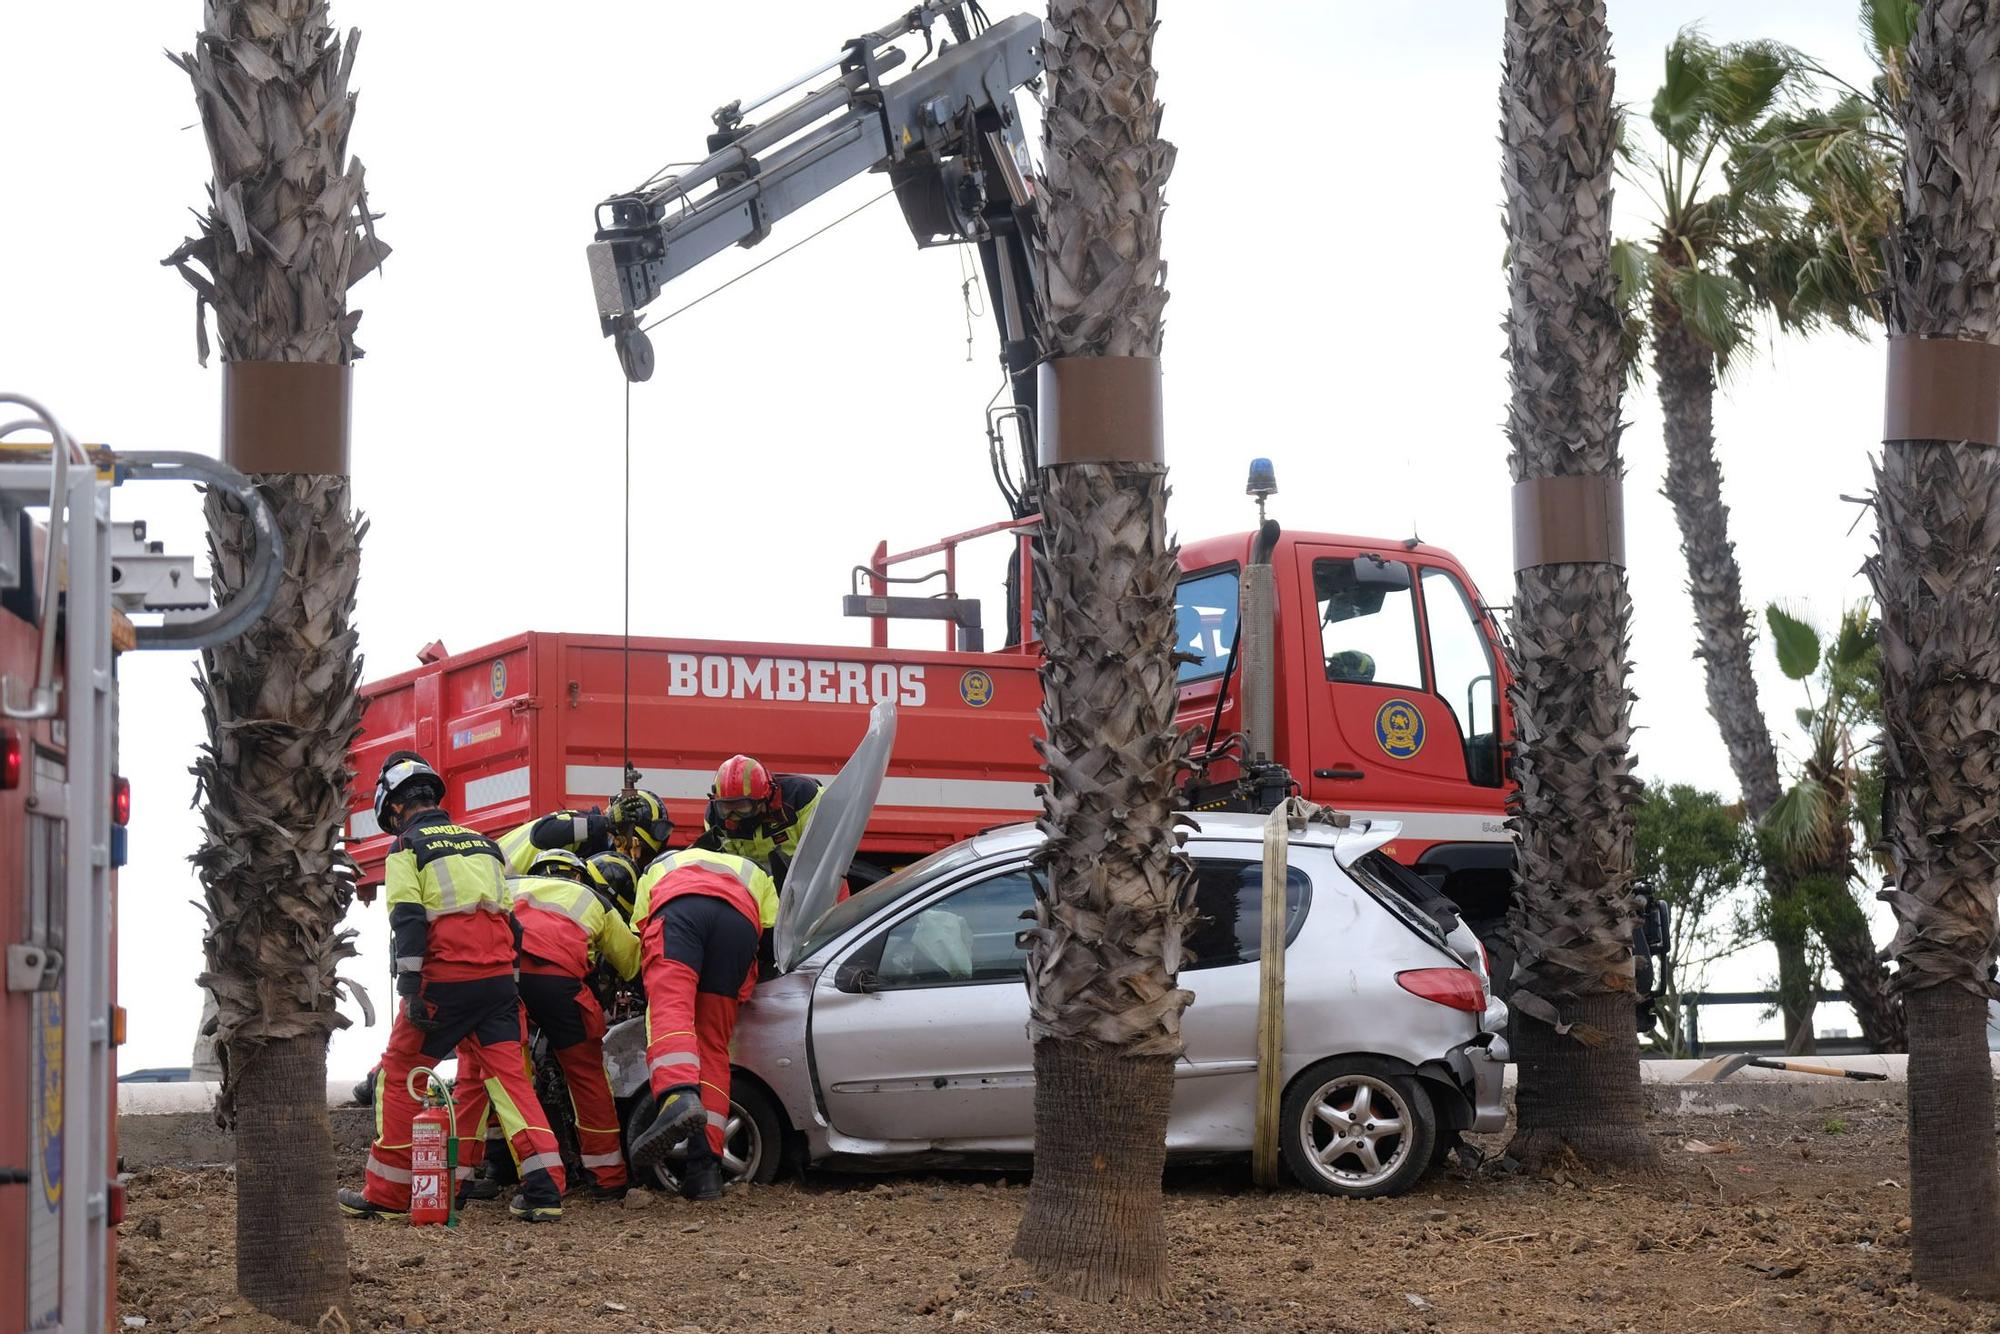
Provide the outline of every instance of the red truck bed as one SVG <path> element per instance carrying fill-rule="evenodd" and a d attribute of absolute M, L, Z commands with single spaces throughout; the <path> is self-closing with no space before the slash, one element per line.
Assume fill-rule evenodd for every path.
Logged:
<path fill-rule="evenodd" d="M 629 652 L 631 759 L 646 786 L 667 800 L 681 843 L 698 829 L 715 767 L 732 753 L 754 754 L 774 771 L 829 777 L 841 767 L 865 729 L 869 708 L 880 699 L 895 699 L 899 710 L 897 750 L 860 855 L 899 864 L 991 826 L 1033 815 L 1041 772 L 1030 738 L 1038 732 L 1038 656 L 1015 651 L 976 654 L 873 648 L 634 638 Z M 446 806 L 470 826 L 492 834 L 550 809 L 601 804 L 622 786 L 626 656 L 617 637 L 530 632 L 366 685 L 364 731 L 352 754 L 356 775 L 349 844 L 367 886 L 379 883 L 389 840 L 376 829 L 370 808 L 374 778 L 386 753 L 405 746 L 423 752 L 449 783 Z"/>

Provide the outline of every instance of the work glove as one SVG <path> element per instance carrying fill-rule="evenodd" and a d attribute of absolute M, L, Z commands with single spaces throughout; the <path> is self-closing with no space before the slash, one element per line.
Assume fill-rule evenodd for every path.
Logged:
<path fill-rule="evenodd" d="M 436 1005 L 420 992 L 406 998 L 406 1011 L 412 1024 L 421 1031 L 431 1032 L 440 1026 Z"/>
<path fill-rule="evenodd" d="M 652 809 L 646 799 L 635 794 L 615 799 L 613 803 L 613 821 L 619 827 L 631 827 L 645 822 L 654 818 Z"/>

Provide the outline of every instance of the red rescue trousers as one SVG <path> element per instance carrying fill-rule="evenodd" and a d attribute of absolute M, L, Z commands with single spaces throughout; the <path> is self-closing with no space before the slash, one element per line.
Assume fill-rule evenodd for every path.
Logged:
<path fill-rule="evenodd" d="M 759 923 L 726 898 L 695 891 L 667 899 L 646 921 L 640 933 L 648 1007 L 647 1028 L 650 1086 L 656 1097 L 676 1088 L 697 1088 L 707 1116 L 707 1141 L 712 1153 L 722 1154 L 730 1105 L 730 1045 L 739 1005 L 752 994 L 757 980 L 756 954 L 761 931 Z"/>
<path fill-rule="evenodd" d="M 542 1033 L 562 1070 L 571 1103 L 581 1164 L 596 1186 L 607 1189 L 625 1185 L 628 1178 L 615 1102 L 604 1065 L 602 1042 L 607 1026 L 601 1006 L 588 986 L 562 969 L 529 956 L 524 958 L 519 987 L 526 1018 Z M 474 1128 L 462 1133 L 459 1162 L 465 1176 L 483 1160 L 486 1098 L 479 1092 L 461 1106 L 461 1122 Z M 465 1117 L 468 1105 L 474 1114 L 468 1123 Z"/>
<path fill-rule="evenodd" d="M 391 1210 L 409 1208 L 412 1124 L 418 1105 L 408 1093 L 409 1074 L 417 1065 L 434 1065 L 457 1051 L 456 1130 L 461 1156 L 489 1097 L 498 1112 L 521 1172 L 523 1194 L 534 1204 L 558 1203 L 565 1183 L 560 1153 L 527 1074 L 518 994 L 511 973 L 495 977 L 423 984 L 419 995 L 400 1004 L 376 1083 L 376 1137 L 370 1148 L 363 1194 L 369 1202 Z M 423 1028 L 412 1019 L 412 1011 L 427 1017 Z M 467 1102 L 476 1102 L 475 1115 L 468 1118 Z"/>

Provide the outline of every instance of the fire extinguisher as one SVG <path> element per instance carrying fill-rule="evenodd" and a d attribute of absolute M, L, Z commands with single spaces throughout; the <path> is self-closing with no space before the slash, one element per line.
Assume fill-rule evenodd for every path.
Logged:
<path fill-rule="evenodd" d="M 441 1224 L 456 1226 L 456 1169 L 455 1108 L 448 1088 L 432 1068 L 420 1066 L 412 1069 L 406 1080 L 406 1092 L 422 1105 L 412 1124 L 410 1222 L 412 1226 Z M 420 1075 L 425 1081 L 425 1090 L 420 1096 L 414 1083 Z"/>

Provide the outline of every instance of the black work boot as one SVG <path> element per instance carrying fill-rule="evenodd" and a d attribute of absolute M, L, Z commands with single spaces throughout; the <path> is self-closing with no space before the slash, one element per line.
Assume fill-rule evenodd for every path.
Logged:
<path fill-rule="evenodd" d="M 456 1206 L 462 1210 L 469 1202 L 492 1200 L 500 1196 L 502 1188 L 499 1182 L 488 1177 L 476 1174 L 459 1184 L 456 1199 Z"/>
<path fill-rule="evenodd" d="M 522 1178 L 521 1191 L 510 1200 L 509 1211 L 514 1218 L 527 1223 L 556 1222 L 562 1218 L 561 1194 L 549 1172 L 539 1169 L 528 1173 Z"/>
<path fill-rule="evenodd" d="M 344 1215 L 351 1218 L 403 1217 L 407 1211 L 394 1209 L 367 1201 L 363 1192 L 344 1188 L 337 1191 L 337 1203 Z"/>
<path fill-rule="evenodd" d="M 660 1099 L 652 1121 L 631 1142 L 628 1156 L 632 1170 L 640 1174 L 649 1173 L 670 1152 L 693 1135 L 705 1133 L 707 1121 L 697 1087 L 682 1086 L 667 1091 Z"/>
<path fill-rule="evenodd" d="M 720 1161 L 712 1155 L 705 1155 L 698 1159 L 690 1158 L 682 1175 L 680 1191 L 684 1199 L 692 1201 L 711 1201 L 723 1197 L 723 1187 Z"/>

